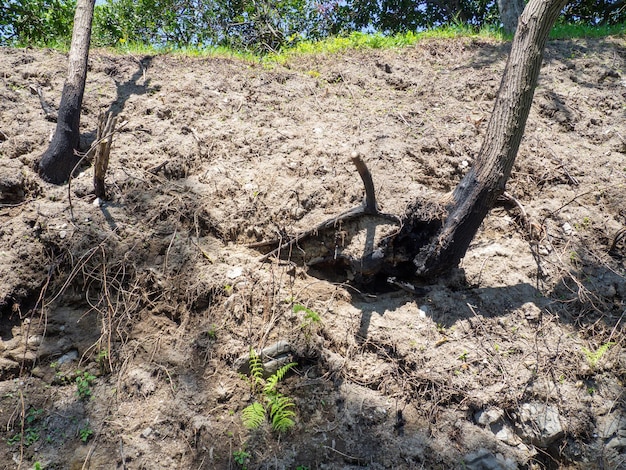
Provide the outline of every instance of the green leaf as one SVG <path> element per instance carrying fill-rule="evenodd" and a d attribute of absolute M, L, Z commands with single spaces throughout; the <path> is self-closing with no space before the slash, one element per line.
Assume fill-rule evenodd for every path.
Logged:
<path fill-rule="evenodd" d="M 263 378 L 264 370 L 262 362 L 256 352 L 251 347 L 250 352 L 250 360 L 249 358 L 250 374 L 254 380 L 255 384 L 263 384 L 264 382 Z"/>
<path fill-rule="evenodd" d="M 256 402 L 243 409 L 242 413 L 242 419 L 245 426 L 250 429 L 255 429 L 259 428 L 262 424 L 264 420 L 266 415 L 266 411 L 262 404 L 258 402 Z"/>
<path fill-rule="evenodd" d="M 270 417 L 273 429 L 279 432 L 283 432 L 293 427 L 295 423 L 292 418 L 295 417 L 295 412 L 291 409 L 295 406 L 291 398 L 278 394 L 269 398 L 269 403 Z"/>
<path fill-rule="evenodd" d="M 289 370 L 298 365 L 293 362 L 285 365 L 278 369 L 273 375 L 268 378 L 266 382 L 263 390 L 265 394 L 270 394 L 275 393 L 278 382 L 282 380 Z"/>

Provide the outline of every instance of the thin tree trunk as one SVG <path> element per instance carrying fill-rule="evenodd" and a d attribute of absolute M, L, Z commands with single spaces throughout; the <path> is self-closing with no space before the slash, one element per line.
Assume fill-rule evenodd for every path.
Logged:
<path fill-rule="evenodd" d="M 59 110 L 56 131 L 48 148 L 41 158 L 39 165 L 39 172 L 42 178 L 55 184 L 60 184 L 68 180 L 72 171 L 78 160 L 75 152 L 79 150 L 80 138 L 80 114 L 85 86 L 90 39 L 95 0 L 78 0 L 75 14 L 72 38 L 68 63 L 68 73 L 63 90 Z"/>
<path fill-rule="evenodd" d="M 434 276 L 457 266 L 465 254 L 481 223 L 499 195 L 503 193 L 517 154 L 531 106 L 546 43 L 551 29 L 567 0 L 531 0 L 521 16 L 483 144 L 474 167 L 465 176 L 453 192 L 453 201 L 448 207 L 448 213 L 441 229 L 413 260 L 418 275 L 425 277 Z"/>
<path fill-rule="evenodd" d="M 519 18 L 524 10 L 524 0 L 497 0 L 500 15 L 500 19 L 504 29 L 507 34 L 513 34 L 516 30 Z"/>

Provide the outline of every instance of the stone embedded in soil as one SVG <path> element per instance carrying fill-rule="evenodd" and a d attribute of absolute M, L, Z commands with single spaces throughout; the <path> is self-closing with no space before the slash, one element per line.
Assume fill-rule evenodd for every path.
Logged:
<path fill-rule="evenodd" d="M 517 431 L 520 438 L 525 442 L 529 442 L 539 447 L 546 448 L 551 444 L 564 435 L 564 430 L 561 424 L 561 418 L 556 408 L 552 406 L 539 403 L 524 403 L 520 408 L 517 418 Z"/>
<path fill-rule="evenodd" d="M 626 416 L 619 412 L 612 412 L 598 417 L 597 424 L 597 431 L 598 437 L 605 439 L 609 439 L 621 432 L 626 435 Z"/>
<path fill-rule="evenodd" d="M 510 459 L 505 458 L 500 454 L 494 455 L 485 449 L 481 449 L 468 455 L 463 459 L 465 469 L 470 470 L 514 470 L 518 468 L 517 464 Z"/>
<path fill-rule="evenodd" d="M 477 423 L 485 426 L 489 426 L 501 420 L 504 414 L 503 410 L 499 408 L 490 408 L 492 409 L 478 411 L 475 415 L 475 419 Z"/>
<path fill-rule="evenodd" d="M 265 348 L 258 353 L 257 353 L 263 364 L 264 374 L 267 377 L 272 375 L 281 367 L 293 361 L 293 348 L 289 342 L 281 340 Z M 246 374 L 250 374 L 249 360 L 250 362 L 250 354 L 240 356 L 235 362 L 235 367 L 239 373 Z"/>
<path fill-rule="evenodd" d="M 516 446 L 520 444 L 521 440 L 507 424 L 504 419 L 504 410 L 497 408 L 491 408 L 487 410 L 482 410 L 475 413 L 474 418 L 477 423 L 489 428 L 498 440 L 512 446 Z"/>

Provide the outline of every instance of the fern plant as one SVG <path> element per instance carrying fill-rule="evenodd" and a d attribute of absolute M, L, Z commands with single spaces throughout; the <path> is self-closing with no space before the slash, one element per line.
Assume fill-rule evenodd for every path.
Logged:
<path fill-rule="evenodd" d="M 582 349 L 586 357 L 591 368 L 595 368 L 600 360 L 615 343 L 613 342 L 609 342 L 602 344 L 595 352 L 582 346 Z"/>
<path fill-rule="evenodd" d="M 278 392 L 277 388 L 278 384 L 292 368 L 296 366 L 296 363 L 287 363 L 266 379 L 263 377 L 265 372 L 261 361 L 255 351 L 251 348 L 249 361 L 250 367 L 250 379 L 253 392 L 258 396 L 258 400 L 242 410 L 242 419 L 245 426 L 250 429 L 258 429 L 266 419 L 269 419 L 273 430 L 277 432 L 284 432 L 294 426 L 295 413 L 293 409 L 295 405 L 292 399 Z"/>

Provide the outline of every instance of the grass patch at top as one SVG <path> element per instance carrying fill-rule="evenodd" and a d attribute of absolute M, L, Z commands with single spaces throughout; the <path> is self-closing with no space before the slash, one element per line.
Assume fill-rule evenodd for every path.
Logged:
<path fill-rule="evenodd" d="M 624 36 L 626 33 L 626 24 L 592 26 L 581 24 L 573 24 L 557 23 L 552 29 L 550 33 L 550 39 L 563 39 L 586 38 L 598 38 L 610 36 Z"/>
<path fill-rule="evenodd" d="M 511 40 L 512 36 L 504 33 L 501 28 L 491 25 L 487 25 L 479 29 L 462 23 L 454 23 L 416 32 L 412 31 L 390 35 L 374 33 L 353 32 L 345 36 L 339 36 L 313 41 L 302 41 L 276 52 L 264 53 L 235 49 L 219 46 L 196 47 L 192 46 L 184 47 L 169 45 L 156 46 L 151 44 L 123 42 L 111 47 L 106 47 L 102 49 L 115 53 L 145 55 L 174 54 L 191 57 L 217 57 L 230 58 L 270 65 L 274 63 L 284 63 L 290 58 L 302 55 L 333 54 L 348 50 L 371 49 L 390 49 L 411 46 L 425 39 L 480 38 L 490 39 L 498 41 Z M 626 32 L 626 24 L 595 26 L 559 23 L 554 26 L 550 34 L 550 39 L 599 38 L 609 36 L 624 36 Z M 48 44 L 39 46 L 51 48 L 65 52 L 69 51 L 69 42 L 56 40 Z M 26 47 L 27 45 L 20 44 L 16 47 Z"/>
<path fill-rule="evenodd" d="M 438 27 L 419 32 L 408 32 L 391 35 L 385 35 L 381 33 L 373 33 L 353 32 L 346 36 L 332 37 L 317 41 L 303 41 L 276 54 L 270 54 L 266 57 L 271 60 L 282 61 L 291 56 L 326 53 L 332 54 L 351 49 L 384 49 L 399 48 L 413 45 L 424 39 L 435 38 L 442 39 L 464 37 L 487 37 L 501 41 L 504 37 L 503 33 L 496 28 L 486 27 L 479 30 L 462 24 Z"/>

